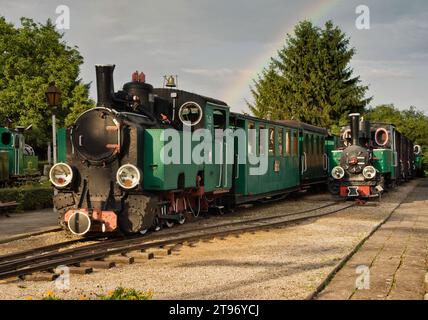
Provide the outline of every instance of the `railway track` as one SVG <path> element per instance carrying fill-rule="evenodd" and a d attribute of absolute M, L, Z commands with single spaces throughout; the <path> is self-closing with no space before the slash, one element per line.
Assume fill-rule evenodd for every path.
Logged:
<path fill-rule="evenodd" d="M 104 244 L 120 240 L 124 240 L 124 237 L 118 236 L 116 238 L 105 240 L 105 237 L 94 236 L 92 237 L 86 237 L 58 243 L 51 245 L 43 246 L 4 255 L 0 256 L 0 266 L 20 259 L 33 257 L 34 256 L 45 255 L 65 249 L 68 247 L 73 245 L 90 241 L 104 241 Z M 247 221 L 256 221 L 288 216 L 289 215 L 301 214 L 325 208 L 331 206 L 336 203 L 341 203 L 339 202 L 331 202 L 333 203 L 328 203 L 322 206 L 289 213 L 265 216 L 258 218 L 252 218 Z M 242 220 L 239 221 L 222 223 L 209 226 L 203 226 L 204 230 L 221 226 L 240 225 Z M 165 229 L 166 235 L 182 234 L 186 231 L 181 228 L 176 228 L 174 229 Z M 157 234 L 149 234 L 144 236 L 144 239 L 148 240 L 161 237 L 165 235 L 163 232 L 161 235 L 157 236 Z M 128 239 L 140 238 L 143 236 L 136 235 L 134 236 L 129 236 Z"/>
<path fill-rule="evenodd" d="M 148 236 L 137 236 L 129 238 L 116 238 L 103 241 L 98 243 L 62 250 L 64 243 L 58 244 L 58 248 L 53 246 L 37 248 L 0 257 L 0 279 L 15 277 L 20 277 L 42 271 L 49 271 L 61 265 L 76 266 L 85 261 L 99 262 L 108 257 L 117 256 L 126 258 L 126 254 L 145 251 L 156 248 L 171 246 L 219 237 L 225 237 L 231 235 L 271 228 L 280 227 L 288 223 L 324 216 L 348 209 L 355 205 L 340 201 L 331 203 L 311 209 L 291 213 L 274 215 L 223 223 L 185 230 L 179 228 L 173 231 L 162 234 L 152 234 Z"/>

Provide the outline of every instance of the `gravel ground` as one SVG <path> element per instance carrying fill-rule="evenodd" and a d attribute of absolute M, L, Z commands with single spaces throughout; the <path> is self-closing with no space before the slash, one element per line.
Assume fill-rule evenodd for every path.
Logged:
<path fill-rule="evenodd" d="M 56 296 L 68 299 L 77 299 L 82 296 L 92 298 L 99 294 L 104 294 L 118 286 L 134 288 L 145 291 L 152 290 L 154 299 L 303 299 L 310 294 L 352 248 L 389 214 L 392 209 L 412 190 L 417 181 L 413 181 L 386 195 L 380 204 L 372 203 L 366 206 L 356 207 L 328 216 L 309 220 L 282 228 L 243 235 L 238 238 L 229 237 L 225 240 L 214 240 L 208 243 L 200 242 L 194 247 L 183 247 L 168 257 L 158 258 L 142 263 L 124 266 L 106 271 L 102 270 L 86 276 L 72 275 L 70 279 L 70 289 L 65 291 L 56 289 L 54 283 L 43 282 L 18 281 L 0 285 L 0 299 L 13 299 L 40 298 L 49 291 L 54 291 Z M 243 214 L 251 214 L 253 210 L 265 214 L 278 213 L 282 211 L 301 210 L 319 205 L 328 198 L 324 195 L 314 195 L 298 200 L 291 200 L 247 210 Z"/>

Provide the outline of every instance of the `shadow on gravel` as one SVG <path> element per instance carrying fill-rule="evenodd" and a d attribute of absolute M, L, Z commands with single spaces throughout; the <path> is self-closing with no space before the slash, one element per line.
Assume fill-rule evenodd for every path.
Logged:
<path fill-rule="evenodd" d="M 247 261 L 215 260 L 201 261 L 197 263 L 182 264 L 178 267 L 202 267 L 206 266 L 229 267 L 264 267 L 268 269 L 272 268 L 276 270 L 265 270 L 260 271 L 259 276 L 255 276 L 250 279 L 239 280 L 227 283 L 228 284 L 220 284 L 216 286 L 212 286 L 208 289 L 203 289 L 189 293 L 181 294 L 169 298 L 180 299 L 189 299 L 230 298 L 226 293 L 248 286 L 255 285 L 259 288 L 263 287 L 263 283 L 270 281 L 290 276 L 312 270 L 321 269 L 327 267 L 333 267 L 339 262 L 340 258 L 338 259 L 333 259 L 320 263 L 316 263 L 290 264 L 265 262 L 261 261 L 259 262 Z M 252 297 L 252 299 L 261 299 L 256 297 Z M 276 298 L 279 298 L 284 295 L 280 295 Z M 310 289 L 308 289 L 308 294 L 310 293 Z M 278 270 L 275 268 L 283 268 Z"/>

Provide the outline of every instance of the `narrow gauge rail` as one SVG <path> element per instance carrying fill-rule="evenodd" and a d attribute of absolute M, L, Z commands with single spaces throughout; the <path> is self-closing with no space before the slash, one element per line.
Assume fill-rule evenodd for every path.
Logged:
<path fill-rule="evenodd" d="M 103 241 L 104 243 L 117 240 L 114 238 L 106 240 L 105 237 L 102 239 L 98 237 L 89 237 L 83 238 L 75 239 L 54 244 L 35 248 L 30 249 L 12 253 L 0 256 L 0 266 L 7 264 L 13 261 L 20 260 L 18 259 L 33 257 L 37 255 L 41 256 L 47 254 L 55 252 L 59 252 L 61 249 L 65 249 L 70 246 L 75 244 L 88 242 L 91 241 Z"/>
<path fill-rule="evenodd" d="M 124 236 L 119 235 L 115 238 L 106 239 L 105 236 L 100 237 L 98 236 L 93 236 L 84 238 L 80 238 L 51 245 L 43 246 L 0 256 L 0 267 L 23 258 L 30 258 L 38 255 L 39 257 L 54 253 L 60 252 L 61 249 L 66 249 L 70 246 L 75 244 L 84 243 L 90 241 L 103 241 L 103 245 L 125 240 Z M 174 235 L 183 233 L 183 229 L 164 229 L 165 233 L 159 234 L 151 234 L 142 236 L 140 235 L 131 235 L 125 236 L 127 240 L 137 239 L 144 237 L 145 240 L 149 240 L 158 238 L 164 236 Z M 336 201 L 314 208 L 307 209 L 286 214 L 272 215 L 251 219 L 253 221 L 264 220 L 267 218 L 274 218 L 283 217 L 289 215 L 300 214 L 325 208 L 333 205 L 336 203 L 341 203 L 341 201 Z M 241 222 L 236 222 L 228 223 L 223 222 L 210 226 L 206 226 L 204 230 L 219 227 L 225 225 L 231 226 L 230 225 L 238 224 Z M 94 243 L 89 246 L 94 247 Z M 245 219 L 249 221 L 251 220 Z"/>
<path fill-rule="evenodd" d="M 95 244 L 65 250 L 60 252 L 55 251 L 41 255 L 19 258 L 0 265 L 0 279 L 26 275 L 40 271 L 50 270 L 60 265 L 73 265 L 84 261 L 104 258 L 111 255 L 124 254 L 133 251 L 160 247 L 168 245 L 201 240 L 260 230 L 270 228 L 278 227 L 288 223 L 314 218 L 331 214 L 347 209 L 355 205 L 354 203 L 333 202 L 333 203 L 312 209 L 299 212 L 271 216 L 209 226 L 191 230 L 187 232 L 178 232 L 165 235 L 161 235 L 150 238 L 140 236 L 124 240 L 118 239 L 112 239 L 108 241 Z"/>

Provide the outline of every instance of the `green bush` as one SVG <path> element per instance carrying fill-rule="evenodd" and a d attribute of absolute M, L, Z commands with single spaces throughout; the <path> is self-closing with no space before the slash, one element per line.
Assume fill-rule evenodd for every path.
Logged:
<path fill-rule="evenodd" d="M 16 211 L 31 210 L 41 209 L 45 208 L 49 208 L 53 206 L 52 198 L 53 196 L 53 188 L 50 186 L 21 186 L 23 187 L 9 188 L 0 188 L 0 202 L 8 202 L 15 201 L 19 203 L 19 205 L 16 209 Z"/>
<path fill-rule="evenodd" d="M 39 172 L 43 173 L 44 165 L 48 165 L 49 164 L 47 160 L 42 160 L 44 161 L 39 160 L 38 163 L 38 168 Z"/>
<path fill-rule="evenodd" d="M 142 292 L 135 289 L 118 287 L 113 291 L 109 292 L 108 294 L 104 296 L 105 295 L 98 296 L 102 300 L 148 300 L 152 299 L 153 293 L 150 291 L 146 292 Z"/>

